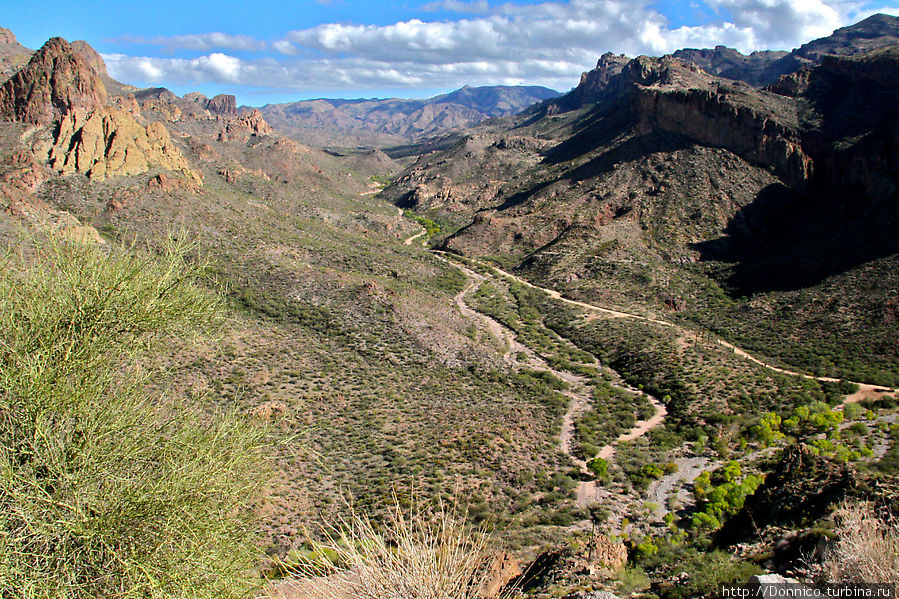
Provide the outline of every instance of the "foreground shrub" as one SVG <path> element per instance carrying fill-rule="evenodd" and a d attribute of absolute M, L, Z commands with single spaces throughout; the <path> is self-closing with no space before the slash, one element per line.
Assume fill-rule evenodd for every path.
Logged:
<path fill-rule="evenodd" d="M 202 268 L 186 259 L 191 246 L 171 240 L 159 256 L 143 257 L 124 249 L 104 250 L 96 246 L 47 241 L 20 253 L 7 255 L 0 266 L 0 586 L 3 597 L 76 598 L 238 597 L 248 592 L 255 557 L 248 533 L 252 502 L 262 478 L 254 473 L 261 463 L 261 432 L 232 417 L 210 416 L 149 390 L 152 369 L 147 368 L 160 342 L 168 344 L 187 333 L 200 330 L 217 316 L 218 300 L 192 283 Z"/>
<path fill-rule="evenodd" d="M 430 516 L 413 508 L 406 514 L 398 504 L 391 509 L 388 526 L 378 527 L 367 517 L 354 514 L 335 531 L 316 553 L 332 556 L 325 568 L 320 562 L 314 565 L 318 578 L 311 579 L 311 596 L 325 599 L 351 597 L 366 599 L 473 599 L 480 596 L 479 587 L 484 581 L 488 566 L 486 533 L 469 528 L 451 513 L 442 508 Z"/>
<path fill-rule="evenodd" d="M 852 504 L 844 503 L 836 513 L 838 525 L 836 531 L 838 536 L 835 547 L 830 551 L 825 561 L 825 570 L 829 579 L 834 582 L 851 583 L 884 583 L 899 584 L 899 526 L 895 521 L 888 523 L 878 517 L 872 504 L 867 502 Z"/>

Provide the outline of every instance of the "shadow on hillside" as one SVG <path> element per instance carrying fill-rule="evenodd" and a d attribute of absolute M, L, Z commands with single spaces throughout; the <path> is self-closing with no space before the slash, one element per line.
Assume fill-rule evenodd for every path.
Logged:
<path fill-rule="evenodd" d="M 599 105 L 584 116 L 579 125 L 566 140 L 549 150 L 545 155 L 543 163 L 549 165 L 553 165 L 571 161 L 603 147 L 612 146 L 617 138 L 630 128 L 633 124 L 633 113 L 625 107 L 617 104 L 613 106 Z"/>
<path fill-rule="evenodd" d="M 600 139 L 593 140 L 586 145 L 574 145 L 562 150 L 558 149 L 570 142 L 565 142 L 549 152 L 543 162 L 547 164 L 554 164 L 555 159 L 561 162 L 568 161 L 553 152 L 581 152 L 582 156 L 607 145 L 609 149 L 577 167 L 567 171 L 555 178 L 546 180 L 534 186 L 511 195 L 500 204 L 487 210 L 504 210 L 521 204 L 543 189 L 565 179 L 574 183 L 598 177 L 612 170 L 618 165 L 639 160 L 650 154 L 658 152 L 667 153 L 688 148 L 695 143 L 684 137 L 677 134 L 664 132 L 654 132 L 645 136 L 633 137 L 619 143 L 615 143 L 615 135 L 609 134 Z"/>
<path fill-rule="evenodd" d="M 692 245 L 703 261 L 731 264 L 726 280 L 720 281 L 735 298 L 770 291 L 793 291 L 818 284 L 827 278 L 850 270 L 870 261 L 899 253 L 899 237 L 894 233 L 899 222 L 896 200 L 873 201 L 857 189 L 838 189 L 801 196 L 779 183 L 764 188 L 752 203 L 739 210 L 726 229 L 724 237 Z"/>

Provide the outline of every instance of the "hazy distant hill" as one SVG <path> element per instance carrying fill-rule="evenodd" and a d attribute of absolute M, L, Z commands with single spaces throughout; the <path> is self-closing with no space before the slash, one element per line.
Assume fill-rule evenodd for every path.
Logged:
<path fill-rule="evenodd" d="M 470 87 L 466 86 L 450 93 L 422 100 L 408 99 L 356 99 L 352 100 L 318 99 L 267 105 L 260 109 L 265 117 L 277 130 L 306 142 L 324 145 L 366 145 L 393 144 L 461 129 L 475 125 L 488 118 L 515 114 L 538 102 L 560 96 L 559 92 L 539 86 L 498 86 Z"/>

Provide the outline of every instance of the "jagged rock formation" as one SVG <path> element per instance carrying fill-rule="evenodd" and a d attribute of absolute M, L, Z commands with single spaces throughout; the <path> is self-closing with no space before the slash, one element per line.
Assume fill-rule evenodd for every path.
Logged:
<path fill-rule="evenodd" d="M 552 112 L 556 112 L 560 108 L 565 111 L 594 102 L 598 101 L 605 91 L 610 81 L 621 73 L 623 69 L 627 66 L 631 59 L 624 55 L 607 52 L 600 57 L 595 68 L 582 74 L 580 81 L 576 88 L 558 100 L 550 104 L 556 107 Z"/>
<path fill-rule="evenodd" d="M 773 63 L 789 55 L 787 51 L 758 51 L 745 55 L 734 49 L 719 45 L 712 49 L 699 49 L 687 48 L 675 51 L 671 56 L 696 64 L 708 73 L 731 79 L 744 81 L 752 85 L 761 87 L 776 79 L 779 74 L 776 70 L 770 68 Z"/>
<path fill-rule="evenodd" d="M 44 125 L 57 121 L 65 114 L 74 110 L 91 111 L 104 105 L 106 101 L 106 90 L 98 75 L 72 47 L 63 38 L 52 38 L 34 54 L 25 67 L 10 78 L 0 89 L 0 118 Z"/>
<path fill-rule="evenodd" d="M 102 77 L 108 75 L 106 66 L 98 52 L 85 41 L 81 40 L 77 40 L 70 43 L 71 50 L 82 58 L 90 69 Z"/>
<path fill-rule="evenodd" d="M 62 173 L 83 173 L 93 180 L 103 180 L 110 177 L 142 173 L 154 168 L 181 171 L 193 176 L 184 157 L 173 143 L 166 128 L 158 121 L 145 126 L 134 120 L 139 113 L 135 97 L 129 95 L 117 97 L 115 102 L 122 108 L 108 107 L 106 90 L 101 78 L 106 75 L 105 65 L 99 55 L 85 42 L 69 43 L 60 38 L 53 38 L 34 54 L 26 66 L 8 80 L 0 90 L 0 114 L 4 119 L 22 121 L 44 126 L 55 125 L 52 144 L 46 155 L 50 167 Z"/>
<path fill-rule="evenodd" d="M 206 107 L 209 100 L 205 95 L 199 92 L 190 92 L 182 96 L 184 100 Z"/>
<path fill-rule="evenodd" d="M 663 130 L 685 135 L 703 144 L 728 149 L 748 161 L 771 168 L 793 186 L 804 184 L 812 176 L 812 161 L 803 149 L 798 115 L 799 105 L 773 93 L 753 89 L 736 82 L 716 81 L 694 65 L 672 58 L 653 59 L 640 57 L 627 65 L 618 84 L 631 87 L 638 132 L 648 134 L 655 130 Z"/>
<path fill-rule="evenodd" d="M 260 111 L 255 109 L 241 113 L 236 119 L 228 120 L 218 136 L 218 140 L 225 142 L 238 140 L 243 141 L 247 140 L 252 136 L 268 136 L 273 134 L 273 130 L 266 121 Z"/>
<path fill-rule="evenodd" d="M 160 122 L 154 122 L 145 127 L 139 124 L 125 111 L 109 107 L 105 107 L 87 115 L 78 111 L 69 113 L 62 119 L 55 142 L 49 154 L 49 162 L 51 167 L 63 173 L 83 173 L 91 179 L 100 181 L 116 176 L 140 174 L 154 168 L 189 172 L 189 166 L 181 153 L 173 143 L 166 128 Z"/>
<path fill-rule="evenodd" d="M 206 103 L 206 108 L 212 112 L 227 115 L 237 115 L 238 113 L 235 96 L 228 94 L 219 94 L 210 99 Z"/>

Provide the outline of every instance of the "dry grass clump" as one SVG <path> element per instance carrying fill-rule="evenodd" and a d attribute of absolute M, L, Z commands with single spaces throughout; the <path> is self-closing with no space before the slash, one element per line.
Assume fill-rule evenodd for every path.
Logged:
<path fill-rule="evenodd" d="M 836 513 L 838 523 L 837 528 L 838 539 L 835 546 L 829 553 L 825 560 L 825 573 L 832 582 L 858 583 L 884 583 L 899 584 L 899 525 L 895 520 L 888 522 L 878 517 L 872 503 L 868 502 L 843 503 Z"/>
<path fill-rule="evenodd" d="M 488 563 L 487 555 L 488 537 L 482 530 L 473 530 L 443 506 L 430 515 L 412 507 L 407 513 L 396 503 L 391 510 L 388 524 L 379 528 L 367 517 L 354 512 L 328 535 L 328 540 L 318 546 L 316 553 L 330 558 L 305 572 L 318 575 L 306 581 L 305 587 L 310 597 L 325 599 L 343 599 L 347 597 L 366 599 L 473 599 L 480 596 L 480 588 L 486 575 Z"/>

